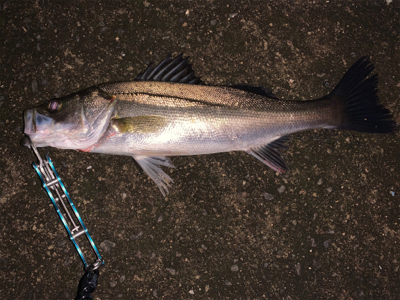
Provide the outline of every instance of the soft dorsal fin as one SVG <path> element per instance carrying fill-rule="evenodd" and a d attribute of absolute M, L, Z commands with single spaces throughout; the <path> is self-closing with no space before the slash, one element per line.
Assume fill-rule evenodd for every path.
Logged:
<path fill-rule="evenodd" d="M 172 58 L 171 54 L 168 54 L 163 61 L 158 64 L 157 66 L 153 67 L 150 64 L 147 69 L 143 72 L 139 74 L 136 80 L 141 81 L 158 81 L 183 83 L 194 84 L 204 84 L 202 80 L 194 75 L 194 72 L 191 66 L 187 61 L 189 57 L 183 58 L 182 53 L 173 59 Z"/>
<path fill-rule="evenodd" d="M 229 87 L 233 88 L 238 89 L 249 92 L 267 97 L 271 99 L 275 99 L 278 100 L 278 99 L 274 94 L 263 87 L 257 87 L 246 85 L 242 85 L 238 84 L 240 85 L 232 85 Z"/>

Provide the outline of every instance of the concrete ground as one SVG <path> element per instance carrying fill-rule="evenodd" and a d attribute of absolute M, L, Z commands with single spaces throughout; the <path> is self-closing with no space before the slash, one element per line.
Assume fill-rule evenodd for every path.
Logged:
<path fill-rule="evenodd" d="M 171 158 L 177 169 L 166 170 L 175 181 L 168 198 L 164 199 L 155 185 L 129 157 L 110 156 L 47 148 L 38 149 L 43 156 L 48 153 L 106 262 L 100 270 L 100 282 L 93 299 L 400 299 L 400 219 L 400 151 L 399 134 L 373 135 L 341 131 L 317 130 L 294 134 L 285 155 L 290 168 L 288 174 L 278 175 L 245 152 Z M 400 1 L 378 1 L 151 1 L 58 1 L 33 0 L 29 1 L 0 1 L 0 299 L 74 299 L 83 266 L 32 167 L 33 153 L 18 144 L 23 135 L 23 110 L 41 102 L 104 82 L 131 80 L 151 62 L 158 62 L 169 53 L 188 55 L 195 71 L 206 83 L 216 85 L 246 84 L 266 87 L 283 99 L 314 99 L 329 93 L 350 65 L 363 55 L 369 55 L 379 74 L 379 98 L 400 122 Z"/>

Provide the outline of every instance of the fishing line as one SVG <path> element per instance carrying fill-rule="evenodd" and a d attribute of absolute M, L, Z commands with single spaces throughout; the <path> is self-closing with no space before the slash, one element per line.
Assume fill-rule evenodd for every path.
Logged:
<path fill-rule="evenodd" d="M 95 290 L 97 286 L 99 275 L 99 267 L 105 263 L 97 249 L 94 242 L 82 220 L 67 191 L 58 174 L 55 169 L 51 159 L 46 155 L 46 159 L 42 159 L 30 138 L 26 135 L 24 142 L 24 146 L 30 147 L 35 154 L 38 160 L 38 164 L 34 162 L 32 164 L 40 179 L 44 188 L 52 202 L 57 213 L 67 232 L 70 239 L 74 245 L 84 265 L 84 269 L 85 273 L 79 282 L 77 295 L 75 300 L 92 299 L 91 295 Z M 89 265 L 86 257 L 95 255 L 93 263 Z M 80 243 L 85 241 L 91 246 L 85 247 L 80 245 Z M 86 240 L 81 238 L 86 236 Z M 81 240 L 78 242 L 78 237 Z"/>

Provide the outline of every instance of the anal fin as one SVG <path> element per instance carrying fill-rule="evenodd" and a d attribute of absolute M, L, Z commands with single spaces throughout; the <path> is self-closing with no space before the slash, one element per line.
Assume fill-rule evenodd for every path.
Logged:
<path fill-rule="evenodd" d="M 141 167 L 156 184 L 165 198 L 168 193 L 168 188 L 173 181 L 170 176 L 165 173 L 160 167 L 161 166 L 171 167 L 174 168 L 173 164 L 167 157 L 157 156 L 153 156 L 133 155 L 133 157 L 136 161 Z"/>
<path fill-rule="evenodd" d="M 288 148 L 286 144 L 289 140 L 289 136 L 283 136 L 268 144 L 263 146 L 252 148 L 246 151 L 249 155 L 250 154 L 274 170 L 280 173 L 284 173 L 284 172 L 288 171 L 288 168 L 280 153 L 277 149 L 286 149 Z"/>

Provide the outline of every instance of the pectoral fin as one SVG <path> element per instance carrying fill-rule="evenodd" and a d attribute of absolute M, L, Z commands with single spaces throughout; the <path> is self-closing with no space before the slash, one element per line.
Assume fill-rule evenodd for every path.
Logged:
<path fill-rule="evenodd" d="M 249 153 L 265 164 L 274 170 L 280 173 L 283 173 L 288 170 L 285 162 L 281 156 L 280 152 L 276 148 L 284 149 L 288 148 L 286 144 L 289 140 L 289 136 L 283 136 L 279 138 L 268 144 L 263 146 L 250 149 L 245 152 Z"/>
<path fill-rule="evenodd" d="M 151 157 L 139 155 L 134 155 L 133 157 L 142 168 L 156 184 L 160 190 L 164 197 L 169 193 L 168 188 L 173 181 L 170 176 L 169 176 L 160 168 L 161 164 L 163 166 L 170 167 L 174 168 L 173 163 L 166 157 Z"/>
<path fill-rule="evenodd" d="M 150 115 L 145 116 L 139 116 L 126 118 L 112 119 L 110 122 L 111 125 L 117 132 L 122 133 L 132 132 L 133 133 L 153 133 L 165 127 L 166 123 L 166 119 L 162 116 Z"/>

